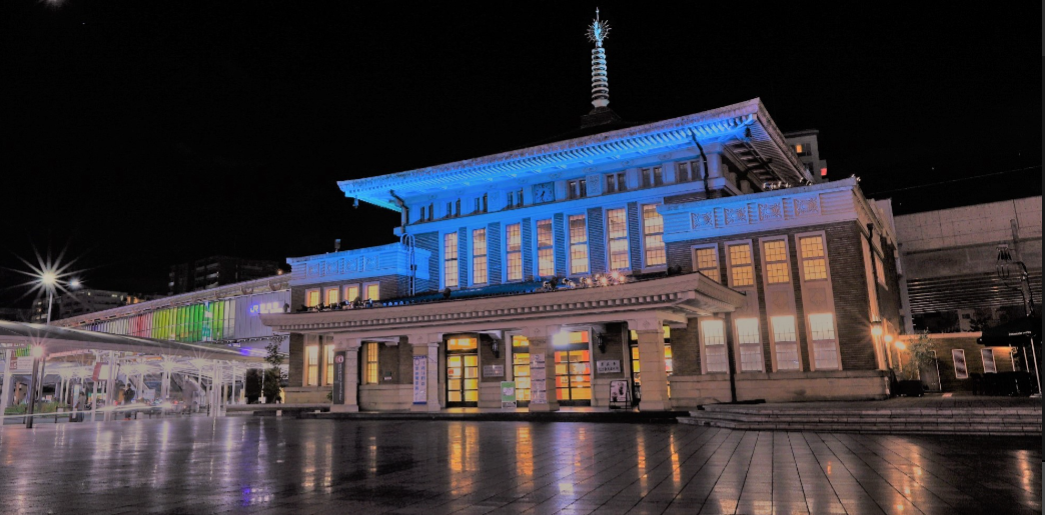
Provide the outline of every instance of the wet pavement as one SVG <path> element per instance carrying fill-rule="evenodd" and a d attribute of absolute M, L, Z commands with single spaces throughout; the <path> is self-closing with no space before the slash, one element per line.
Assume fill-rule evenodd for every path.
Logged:
<path fill-rule="evenodd" d="M 736 431 L 683 425 L 432 421 L 345 421 L 236 417 L 213 420 L 200 417 L 96 424 L 42 425 L 31 431 L 11 426 L 0 428 L 0 513 L 163 513 L 424 514 L 672 514 L 995 513 L 1041 513 L 1041 448 L 1038 438 L 924 437 Z"/>

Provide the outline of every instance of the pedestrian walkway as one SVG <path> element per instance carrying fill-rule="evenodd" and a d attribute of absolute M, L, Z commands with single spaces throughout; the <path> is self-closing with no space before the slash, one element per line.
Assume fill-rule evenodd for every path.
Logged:
<path fill-rule="evenodd" d="M 359 412 L 351 413 L 303 412 L 299 417 L 304 418 L 343 420 L 441 420 L 480 421 L 549 422 L 610 422 L 633 423 L 675 423 L 679 417 L 687 416 L 689 412 L 679 411 L 648 411 L 584 407 L 562 407 L 556 412 L 531 412 L 525 408 L 507 409 L 454 408 L 431 412 L 412 412 L 408 411 L 388 412 Z"/>
<path fill-rule="evenodd" d="M 733 429 L 752 430 L 848 432 L 883 434 L 964 434 L 1009 436 L 1018 435 L 1034 436 L 1042 433 L 1042 399 L 974 396 L 949 396 L 933 395 L 921 397 L 905 397 L 879 401 L 738 404 L 708 405 L 679 419 L 680 423 Z"/>
<path fill-rule="evenodd" d="M 1019 514 L 1041 513 L 1041 446 L 1037 437 L 982 438 L 741 431 L 674 424 L 616 424 L 434 421 L 420 425 L 410 421 L 301 420 L 254 417 L 210 418 L 194 417 L 121 424 L 44 425 L 32 430 L 0 428 L 0 463 L 11 464 L 0 468 L 4 513 L 211 514 L 328 514 L 361 513 L 377 515 L 536 515 L 893 514 L 900 515 L 972 513 Z"/>

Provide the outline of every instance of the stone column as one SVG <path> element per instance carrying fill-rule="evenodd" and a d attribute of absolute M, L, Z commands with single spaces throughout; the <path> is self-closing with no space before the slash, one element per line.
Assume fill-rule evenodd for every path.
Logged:
<path fill-rule="evenodd" d="M 663 339 L 663 331 L 659 324 L 656 329 L 637 328 L 638 345 L 642 383 L 642 398 L 639 406 L 642 411 L 660 411 L 670 409 L 667 387 L 667 376 L 665 368 L 665 349 Z M 644 322 L 640 327 L 646 327 L 653 324 Z"/>
<path fill-rule="evenodd" d="M 442 335 L 437 333 L 408 335 L 408 341 L 413 349 L 414 364 L 420 360 L 424 363 L 423 372 L 417 366 L 412 366 L 412 382 L 413 386 L 411 411 L 420 412 L 435 412 L 441 409 L 439 401 L 440 381 L 439 358 L 438 354 Z M 413 394 L 423 391 L 424 402 Z"/>
<path fill-rule="evenodd" d="M 531 361 L 531 401 L 529 405 L 529 412 L 559 411 L 559 407 L 556 394 L 555 381 L 554 348 L 550 340 L 550 336 L 559 330 L 559 326 L 541 326 L 529 328 L 525 333 L 529 341 Z M 540 379 L 540 369 L 536 366 L 535 356 L 544 356 L 544 379 Z M 543 385 L 545 393 L 545 402 L 536 402 L 537 394 Z"/>
<path fill-rule="evenodd" d="M 358 412 L 359 356 L 359 351 L 362 343 L 360 339 L 343 337 L 335 335 L 334 342 L 335 357 L 340 351 L 346 351 L 344 366 L 343 387 L 344 404 L 337 405 L 331 404 L 331 412 Z"/>

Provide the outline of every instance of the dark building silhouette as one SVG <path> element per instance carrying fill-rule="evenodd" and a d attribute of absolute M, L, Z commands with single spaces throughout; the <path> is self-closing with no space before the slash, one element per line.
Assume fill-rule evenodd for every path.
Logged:
<path fill-rule="evenodd" d="M 212 288 L 224 285 L 272 276 L 280 273 L 279 263 L 272 261 L 256 260 L 225 256 L 213 256 L 191 262 L 171 266 L 169 277 L 169 295 L 173 295 Z"/>

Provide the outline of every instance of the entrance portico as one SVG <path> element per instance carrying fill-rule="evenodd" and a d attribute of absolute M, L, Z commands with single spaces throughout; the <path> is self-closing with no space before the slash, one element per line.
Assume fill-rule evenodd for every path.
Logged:
<path fill-rule="evenodd" d="M 642 410 L 669 410 L 668 378 L 664 365 L 663 326 L 686 327 L 690 318 L 727 314 L 745 302 L 743 295 L 696 273 L 629 282 L 610 286 L 537 291 L 514 295 L 473 298 L 340 311 L 263 315 L 263 322 L 280 330 L 333 337 L 334 352 L 344 352 L 343 404 L 333 405 L 333 411 L 359 411 L 362 399 L 367 398 L 366 409 L 404 409 L 408 397 L 410 411 L 435 411 L 459 402 L 485 408 L 500 408 L 500 382 L 516 380 L 512 344 L 525 340 L 528 357 L 528 408 L 532 411 L 556 411 L 562 403 L 607 406 L 609 379 L 631 379 L 626 332 L 636 330 L 643 373 Z M 616 362 L 601 371 L 595 369 L 597 361 Z M 382 389 L 379 399 L 368 390 Z"/>

